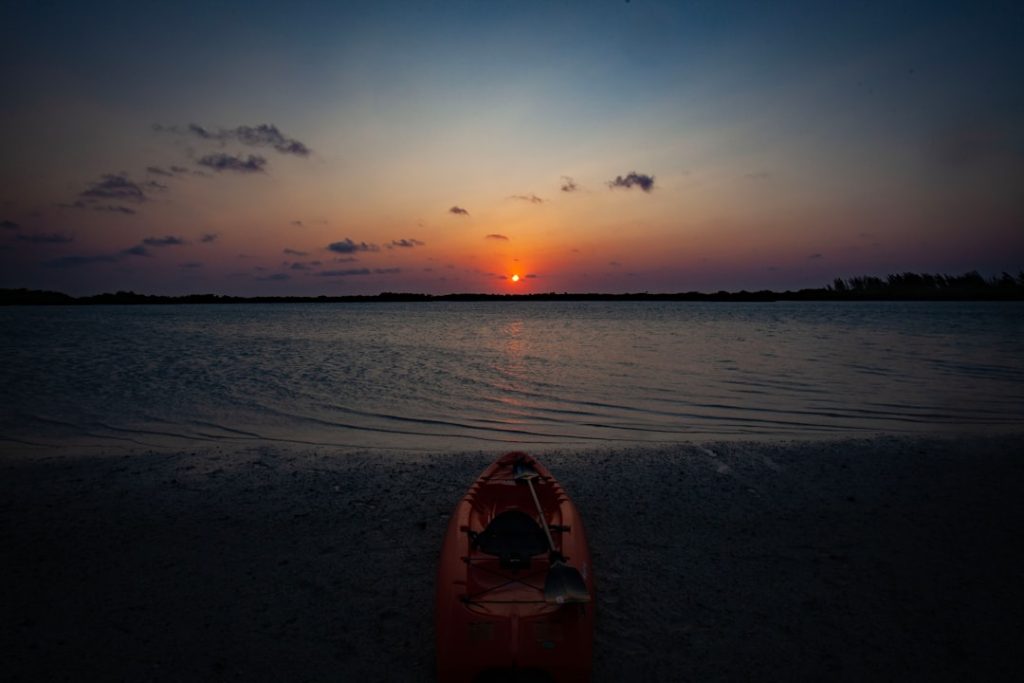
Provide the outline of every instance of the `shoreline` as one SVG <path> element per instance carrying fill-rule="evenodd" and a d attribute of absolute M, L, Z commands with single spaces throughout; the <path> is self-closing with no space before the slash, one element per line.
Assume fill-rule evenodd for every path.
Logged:
<path fill-rule="evenodd" d="M 1024 460 L 1016 455 L 1021 435 L 971 437 L 884 437 L 784 442 L 737 441 L 581 451 L 531 450 L 561 482 L 581 510 L 593 552 L 598 592 L 594 681 L 779 679 L 1009 680 L 1015 673 L 1024 588 L 1019 582 L 1024 526 Z M 9 552 L 4 641 L 9 679 L 290 680 L 431 680 L 433 675 L 433 581 L 440 544 L 450 512 L 476 476 L 503 451 L 434 454 L 361 452 L 263 445 L 248 448 L 77 456 L 70 454 L 5 455 L 0 461 L 5 545 Z"/>

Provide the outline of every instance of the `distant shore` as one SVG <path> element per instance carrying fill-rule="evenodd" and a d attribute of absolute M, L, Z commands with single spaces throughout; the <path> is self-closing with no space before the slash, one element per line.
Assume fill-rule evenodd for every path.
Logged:
<path fill-rule="evenodd" d="M 1019 672 L 1024 520 L 1024 460 L 1018 454 L 1020 437 L 900 438 L 776 444 L 731 442 L 571 453 L 535 451 L 575 499 L 587 524 L 600 594 L 594 682 L 664 680 L 1012 680 Z M 255 447 L 241 450 L 79 456 L 65 453 L 7 454 L 0 461 L 6 559 L 4 642 L 6 680 L 198 680 L 431 680 L 433 661 L 433 581 L 440 541 L 451 509 L 478 473 L 500 452 L 418 455 Z"/>
<path fill-rule="evenodd" d="M 769 290 L 739 291 L 656 293 L 645 292 L 611 293 L 555 292 L 520 294 L 457 293 L 436 295 L 421 293 L 383 292 L 377 295 L 317 296 L 264 296 L 246 297 L 205 294 L 170 296 L 140 294 L 130 291 L 75 297 L 60 292 L 23 289 L 0 289 L 0 305 L 110 305 L 167 304 L 322 303 L 473 301 L 683 301 L 704 302 L 838 301 L 1024 301 L 1024 270 L 1015 277 L 1007 273 L 987 280 L 975 271 L 956 276 L 908 273 L 890 275 L 885 279 L 869 276 L 836 279 L 829 286 L 779 292 Z"/>

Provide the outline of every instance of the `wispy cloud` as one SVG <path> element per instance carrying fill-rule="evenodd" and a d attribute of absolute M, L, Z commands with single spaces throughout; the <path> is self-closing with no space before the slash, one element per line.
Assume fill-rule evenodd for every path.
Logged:
<path fill-rule="evenodd" d="M 202 243 L 213 243 L 219 239 L 219 235 L 215 233 L 206 233 L 201 236 L 200 241 Z"/>
<path fill-rule="evenodd" d="M 327 270 L 316 273 L 317 276 L 326 277 L 336 277 L 359 276 L 367 275 L 371 274 L 370 269 L 364 268 L 357 268 L 353 269 L 349 269 Z"/>
<path fill-rule="evenodd" d="M 356 268 L 352 269 L 330 270 L 317 272 L 316 276 L 327 277 L 336 277 L 363 276 L 375 274 L 396 274 L 401 272 L 401 268 L 377 268 L 373 269 L 363 268 Z"/>
<path fill-rule="evenodd" d="M 286 255 L 295 256 L 299 256 L 299 257 L 308 255 L 308 252 L 293 249 L 289 248 L 285 248 L 281 251 Z"/>
<path fill-rule="evenodd" d="M 148 257 L 153 256 L 144 245 L 140 244 L 123 250 L 120 254 L 128 256 L 141 256 Z"/>
<path fill-rule="evenodd" d="M 411 248 L 424 245 L 426 244 L 418 239 L 407 239 L 393 240 L 388 246 L 388 248 L 398 247 L 405 248 Z"/>
<path fill-rule="evenodd" d="M 771 178 L 771 174 L 766 171 L 759 171 L 755 172 L 751 172 L 744 174 L 744 178 L 748 180 L 761 181 L 767 180 Z"/>
<path fill-rule="evenodd" d="M 145 245 L 157 247 L 176 246 L 187 244 L 187 241 L 180 237 L 168 235 L 163 237 L 152 237 L 144 238 L 141 242 Z"/>
<path fill-rule="evenodd" d="M 132 180 L 125 174 L 104 174 L 101 179 L 92 183 L 89 188 L 80 193 L 80 197 L 91 199 L 111 199 L 139 203 L 146 201 L 148 197 L 142 186 Z"/>
<path fill-rule="evenodd" d="M 164 166 L 154 165 L 146 166 L 146 171 L 151 174 L 166 177 L 178 177 L 186 175 L 207 175 L 203 172 L 176 165 Z"/>
<path fill-rule="evenodd" d="M 489 234 L 485 236 L 485 239 L 495 240 L 508 241 L 510 238 L 502 234 Z"/>
<path fill-rule="evenodd" d="M 195 123 L 190 123 L 184 126 L 154 124 L 153 129 L 159 132 L 167 132 L 194 136 L 205 140 L 221 142 L 236 141 L 247 146 L 264 147 L 271 147 L 280 153 L 301 156 L 308 156 L 311 152 L 308 146 L 296 139 L 286 136 L 274 124 L 261 124 L 254 126 L 241 125 L 234 128 L 226 128 L 210 129 Z"/>
<path fill-rule="evenodd" d="M 242 173 L 264 173 L 263 168 L 266 164 L 266 159 L 256 155 L 249 155 L 244 159 L 240 156 L 231 155 L 223 153 L 215 153 L 201 157 L 197 163 L 218 172 L 227 171 Z"/>
<path fill-rule="evenodd" d="M 349 238 L 345 238 L 344 240 L 332 243 L 327 246 L 327 249 L 334 252 L 344 254 L 349 254 L 357 252 L 374 252 L 379 250 L 379 246 L 374 244 L 369 244 L 365 242 L 356 243 Z"/>
<path fill-rule="evenodd" d="M 187 262 L 179 264 L 179 268 L 183 270 L 194 270 L 199 269 L 203 267 L 203 263 L 199 262 Z"/>
<path fill-rule="evenodd" d="M 286 273 L 274 273 L 269 275 L 255 278 L 258 280 L 265 281 L 285 281 L 290 279 L 292 277 Z"/>
<path fill-rule="evenodd" d="M 37 233 L 27 234 L 21 233 L 16 236 L 16 240 L 37 244 L 63 244 L 72 242 L 74 238 L 60 233 Z"/>
<path fill-rule="evenodd" d="M 42 264 L 47 267 L 63 269 L 79 267 L 99 263 L 107 263 L 116 261 L 118 257 L 110 255 L 94 255 L 90 256 L 80 255 L 69 255 L 46 261 Z"/>
<path fill-rule="evenodd" d="M 570 193 L 575 192 L 579 189 L 577 184 L 572 177 L 566 176 L 561 177 L 562 182 L 560 188 L 562 192 Z"/>
<path fill-rule="evenodd" d="M 290 225 L 291 225 L 298 227 L 302 227 L 304 223 L 300 220 L 292 220 L 294 221 L 290 221 Z"/>
<path fill-rule="evenodd" d="M 654 188 L 655 177 L 653 176 L 632 171 L 624 176 L 618 176 L 613 180 L 607 183 L 610 188 L 622 188 L 629 189 L 635 186 L 639 188 L 647 194 Z"/>
<path fill-rule="evenodd" d="M 452 214 L 462 216 L 468 216 L 469 212 L 464 208 L 457 206 L 452 206 L 448 211 Z"/>
<path fill-rule="evenodd" d="M 810 254 L 807 258 L 810 260 L 816 260 L 821 259 L 823 258 L 823 254 L 819 253 L 812 253 L 814 254 Z"/>
<path fill-rule="evenodd" d="M 532 193 L 528 195 L 514 195 L 510 196 L 510 199 L 518 200 L 527 202 L 535 204 L 543 204 L 546 200 Z"/>

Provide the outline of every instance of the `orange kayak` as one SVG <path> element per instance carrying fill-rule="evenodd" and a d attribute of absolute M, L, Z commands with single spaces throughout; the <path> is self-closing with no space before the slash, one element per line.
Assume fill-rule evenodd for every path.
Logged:
<path fill-rule="evenodd" d="M 509 680 L 590 681 L 595 606 L 593 569 L 582 522 L 575 506 L 547 469 L 530 456 L 517 452 L 504 455 L 484 471 L 458 503 L 451 518 L 441 551 L 436 592 L 437 680 L 446 683 Z"/>

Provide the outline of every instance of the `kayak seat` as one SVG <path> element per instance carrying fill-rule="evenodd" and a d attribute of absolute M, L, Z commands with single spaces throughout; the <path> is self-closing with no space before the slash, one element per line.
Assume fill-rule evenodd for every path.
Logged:
<path fill-rule="evenodd" d="M 547 540 L 543 530 L 531 515 L 519 510 L 506 510 L 495 516 L 483 531 L 476 535 L 472 542 L 473 546 L 486 554 L 497 556 L 502 567 L 508 569 L 524 569 L 529 567 L 531 557 L 545 553 L 549 550 Z"/>

